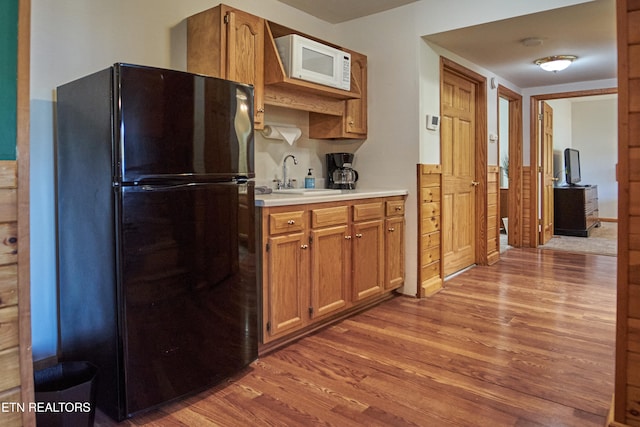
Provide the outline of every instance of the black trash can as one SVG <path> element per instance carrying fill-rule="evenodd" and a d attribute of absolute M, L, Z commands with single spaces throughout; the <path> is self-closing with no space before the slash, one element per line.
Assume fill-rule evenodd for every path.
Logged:
<path fill-rule="evenodd" d="M 59 363 L 54 366 L 40 370 L 35 372 L 34 377 L 36 422 L 39 427 L 68 427 L 93 426 L 95 414 L 95 390 L 94 386 L 97 368 L 88 362 L 79 362 L 70 361 Z"/>

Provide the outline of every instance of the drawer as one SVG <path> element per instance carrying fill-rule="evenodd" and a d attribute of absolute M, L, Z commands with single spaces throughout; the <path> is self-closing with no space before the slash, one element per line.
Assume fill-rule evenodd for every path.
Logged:
<path fill-rule="evenodd" d="M 424 267 L 436 261 L 440 261 L 441 255 L 440 246 L 437 246 L 429 248 L 423 249 L 421 254 L 420 261 L 421 266 Z"/>
<path fill-rule="evenodd" d="M 440 198 L 441 190 L 439 187 L 422 187 L 420 193 L 421 203 L 436 202 L 440 202 Z"/>
<path fill-rule="evenodd" d="M 388 216 L 399 215 L 404 215 L 405 213 L 404 200 L 393 200 L 391 201 L 387 201 L 386 204 L 386 215 Z"/>
<path fill-rule="evenodd" d="M 429 279 L 436 277 L 440 277 L 440 260 L 431 263 L 420 268 L 420 282 L 424 282 Z"/>
<path fill-rule="evenodd" d="M 383 202 L 375 202 L 373 203 L 367 203 L 357 204 L 353 206 L 353 221 L 359 221 L 368 220 L 382 218 L 384 214 L 384 207 Z"/>
<path fill-rule="evenodd" d="M 440 246 L 440 232 L 438 231 L 436 232 L 432 232 L 428 234 L 425 234 L 421 236 L 421 244 L 422 248 L 429 248 L 437 246 Z"/>
<path fill-rule="evenodd" d="M 335 225 L 348 224 L 348 206 L 338 206 L 336 207 L 313 209 L 311 212 L 311 224 L 312 228 L 322 227 Z"/>
<path fill-rule="evenodd" d="M 440 214 L 440 203 L 438 202 L 426 202 L 422 204 L 422 215 L 423 217 L 434 216 L 439 216 Z"/>
<path fill-rule="evenodd" d="M 301 231 L 305 228 L 304 219 L 304 211 L 290 211 L 292 212 L 273 213 L 269 215 L 269 230 L 270 234 L 275 234 L 299 231 Z"/>
<path fill-rule="evenodd" d="M 437 231 L 440 231 L 440 216 L 434 216 L 421 219 L 421 231 L 423 234 L 430 233 Z"/>

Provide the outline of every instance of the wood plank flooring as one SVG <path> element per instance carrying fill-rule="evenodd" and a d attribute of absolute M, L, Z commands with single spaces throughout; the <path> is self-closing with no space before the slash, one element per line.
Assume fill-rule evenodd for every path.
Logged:
<path fill-rule="evenodd" d="M 398 297 L 261 358 L 245 371 L 223 385 L 122 422 L 123 426 L 388 426 L 604 426 L 613 392 L 615 329 L 615 257 L 526 249 L 510 249 L 502 255 L 502 260 L 494 266 L 474 268 L 446 282 L 445 290 L 425 300 Z M 97 414 L 96 426 L 118 425 L 102 414 Z"/>

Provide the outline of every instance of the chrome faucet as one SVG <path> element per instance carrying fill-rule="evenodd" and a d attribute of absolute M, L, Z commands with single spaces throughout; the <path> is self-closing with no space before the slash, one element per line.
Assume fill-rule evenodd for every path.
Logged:
<path fill-rule="evenodd" d="M 292 158 L 295 166 L 299 163 L 294 155 L 289 154 L 284 158 L 283 163 L 283 174 L 282 187 L 285 188 L 292 188 L 292 184 L 290 179 L 288 179 L 288 171 L 286 161 L 287 163 L 287 159 Z"/>

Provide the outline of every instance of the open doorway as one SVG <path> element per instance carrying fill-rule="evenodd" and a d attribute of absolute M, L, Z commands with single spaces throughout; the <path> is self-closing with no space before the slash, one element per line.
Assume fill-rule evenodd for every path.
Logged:
<path fill-rule="evenodd" d="M 499 84 L 497 93 L 498 97 L 498 164 L 500 169 L 499 186 L 499 221 L 500 237 L 499 241 L 500 251 L 505 250 L 507 246 L 522 247 L 522 161 L 523 157 L 522 142 L 522 96 Z"/>
<path fill-rule="evenodd" d="M 531 96 L 531 164 L 529 180 L 531 184 L 531 212 L 537 214 L 538 221 L 531 221 L 530 236 L 538 236 L 529 243 L 534 247 L 611 255 L 617 254 L 616 236 L 617 210 L 617 186 L 615 174 L 615 166 L 617 162 L 617 124 L 616 107 L 617 89 L 612 89 Z M 579 153 L 582 179 L 574 185 L 567 181 L 567 166 L 564 155 L 566 148 Z M 551 146 L 545 146 L 545 131 L 542 125 L 549 118 L 541 112 L 549 107 L 553 112 L 553 133 Z M 554 226 L 551 235 L 544 234 L 544 226 L 550 220 Z M 551 164 L 551 172 L 543 173 L 545 162 Z M 545 189 L 546 181 L 553 182 L 550 189 Z"/>

